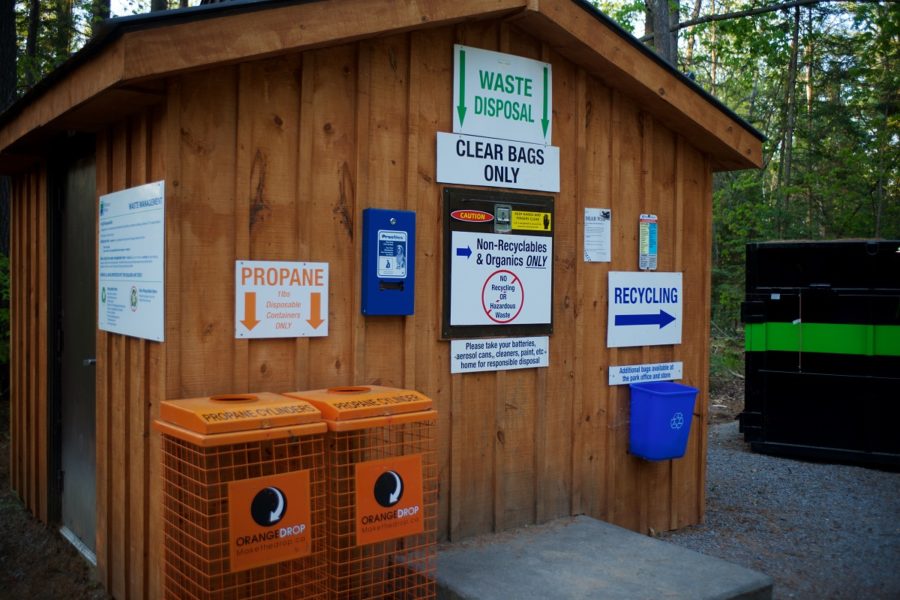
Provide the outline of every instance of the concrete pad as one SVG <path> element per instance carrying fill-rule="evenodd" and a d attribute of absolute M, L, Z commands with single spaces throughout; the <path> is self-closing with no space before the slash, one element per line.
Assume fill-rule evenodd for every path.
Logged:
<path fill-rule="evenodd" d="M 774 580 L 765 575 L 716 558 L 710 557 L 591 518 L 581 516 L 440 546 L 437 559 L 438 598 L 450 600 L 538 600 L 559 599 L 650 600 L 669 599 L 702 600 L 771 600 Z"/>

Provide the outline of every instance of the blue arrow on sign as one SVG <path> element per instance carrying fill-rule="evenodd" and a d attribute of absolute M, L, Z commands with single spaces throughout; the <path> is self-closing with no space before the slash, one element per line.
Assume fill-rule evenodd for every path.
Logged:
<path fill-rule="evenodd" d="M 664 327 L 675 320 L 675 317 L 662 310 L 657 314 L 615 315 L 615 326 L 654 325 L 658 324 L 660 329 Z"/>
<path fill-rule="evenodd" d="M 463 256 L 467 258 L 471 256 L 472 252 L 469 246 L 464 248 L 457 248 L 456 251 L 456 255 L 459 256 Z"/>

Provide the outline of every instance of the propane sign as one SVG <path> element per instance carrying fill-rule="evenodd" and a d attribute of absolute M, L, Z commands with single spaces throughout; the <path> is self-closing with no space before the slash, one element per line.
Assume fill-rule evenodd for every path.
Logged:
<path fill-rule="evenodd" d="M 265 261 L 236 261 L 235 278 L 235 338 L 319 337 L 328 335 L 328 263 L 277 262 Z"/>

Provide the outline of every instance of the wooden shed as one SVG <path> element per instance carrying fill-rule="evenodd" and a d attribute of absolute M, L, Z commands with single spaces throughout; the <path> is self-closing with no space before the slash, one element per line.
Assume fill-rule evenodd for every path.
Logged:
<path fill-rule="evenodd" d="M 582 513 L 638 531 L 668 530 L 702 522 L 704 509 L 713 172 L 761 165 L 761 135 L 589 5 L 574 0 L 353 0 L 285 1 L 242 1 L 113 20 L 101 35 L 0 117 L 0 170 L 13 176 L 11 251 L 12 267 L 11 481 L 26 506 L 43 522 L 60 524 L 95 557 L 100 578 L 116 598 L 159 598 L 161 575 L 160 439 L 151 426 L 162 400 L 236 392 L 300 390 L 352 384 L 377 384 L 418 390 L 433 399 L 439 414 L 439 538 L 450 541 Z M 553 205 L 552 322 L 547 367 L 451 373 L 451 343 L 444 334 L 446 233 L 445 190 L 468 186 L 438 182 L 436 136 L 454 128 L 456 45 L 531 59 L 552 67 L 552 146 L 558 148 L 558 191 L 546 193 Z M 151 341 L 97 329 L 98 197 L 158 180 L 165 183 L 164 342 Z M 328 263 L 327 336 L 244 340 L 235 335 L 235 264 L 242 260 Z M 608 273 L 638 271 L 640 215 L 658 217 L 658 270 L 683 276 L 683 333 L 679 344 L 608 347 Z M 685 458 L 654 463 L 628 454 L 629 387 L 607 384 L 609 366 L 683 362 L 683 382 L 701 389 Z M 415 212 L 415 307 L 412 315 L 371 315 L 362 312 L 363 212 L 367 207 Z M 611 209 L 610 263 L 584 261 L 585 207 Z"/>

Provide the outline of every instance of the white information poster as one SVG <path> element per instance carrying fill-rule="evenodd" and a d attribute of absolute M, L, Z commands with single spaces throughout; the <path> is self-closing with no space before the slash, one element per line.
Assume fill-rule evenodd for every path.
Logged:
<path fill-rule="evenodd" d="M 683 295 L 682 288 L 682 272 L 609 272 L 608 277 L 608 326 L 607 347 L 625 347 L 676 344 L 681 344 Z"/>
<path fill-rule="evenodd" d="M 670 381 L 683 378 L 683 362 L 677 361 L 675 362 L 614 366 L 610 366 L 608 372 L 608 382 L 609 386 L 658 381 Z"/>
<path fill-rule="evenodd" d="M 548 237 L 452 231 L 451 293 L 450 325 L 510 325 L 551 323 L 552 315 L 551 296 L 552 284 L 552 238 Z"/>
<path fill-rule="evenodd" d="M 160 342 L 164 341 L 165 273 L 165 193 L 163 181 L 151 183 L 101 196 L 99 202 L 98 326 L 101 330 Z"/>
<path fill-rule="evenodd" d="M 377 266 L 377 278 L 398 278 L 403 279 L 407 277 L 408 235 L 407 231 L 379 230 L 377 234 L 378 247 Z"/>
<path fill-rule="evenodd" d="M 320 337 L 328 335 L 328 316 L 329 278 L 328 263 L 317 263 L 270 261 L 236 261 L 235 272 L 235 337 L 240 339 L 255 338 Z"/>
<path fill-rule="evenodd" d="M 549 336 L 539 336 L 541 337 L 472 339 L 466 340 L 451 340 L 451 374 L 543 367 L 549 367 Z"/>
<path fill-rule="evenodd" d="M 457 44 L 454 48 L 453 113 L 453 132 L 509 140 L 516 140 L 538 144 L 550 144 L 552 137 L 552 64 L 514 55 L 465 46 Z"/>
<path fill-rule="evenodd" d="M 437 132 L 437 161 L 436 178 L 438 182 L 445 183 L 556 192 L 560 190 L 559 147 L 441 132 Z"/>
<path fill-rule="evenodd" d="M 605 208 L 584 208 L 584 262 L 611 262 L 611 209 Z"/>

